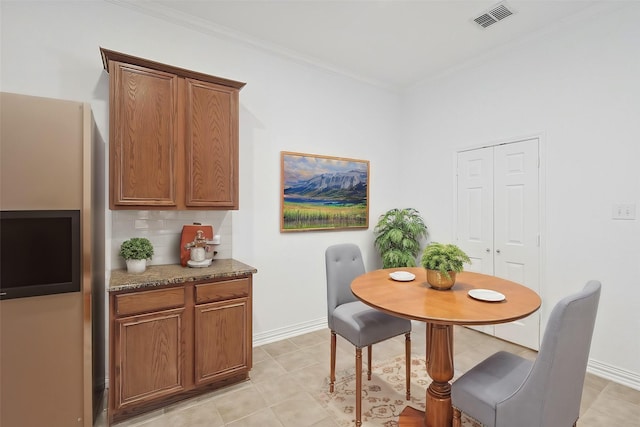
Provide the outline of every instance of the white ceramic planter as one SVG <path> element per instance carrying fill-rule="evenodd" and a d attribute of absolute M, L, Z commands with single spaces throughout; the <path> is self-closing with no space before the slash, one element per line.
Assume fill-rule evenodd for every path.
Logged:
<path fill-rule="evenodd" d="M 127 269 L 128 273 L 141 273 L 145 271 L 146 267 L 146 259 L 139 260 L 133 259 L 130 259 L 126 260 Z"/>

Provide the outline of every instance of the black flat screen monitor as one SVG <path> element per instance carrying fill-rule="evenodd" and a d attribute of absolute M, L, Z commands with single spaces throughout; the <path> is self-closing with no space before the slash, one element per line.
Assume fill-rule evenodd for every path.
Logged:
<path fill-rule="evenodd" d="M 15 211 L 0 211 L 0 299 L 10 299 L 80 291 L 81 275 L 80 226 L 80 210 L 13 210 Z"/>

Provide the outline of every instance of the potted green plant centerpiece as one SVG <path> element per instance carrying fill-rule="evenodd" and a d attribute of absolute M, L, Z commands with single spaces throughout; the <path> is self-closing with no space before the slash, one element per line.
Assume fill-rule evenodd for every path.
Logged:
<path fill-rule="evenodd" d="M 146 260 L 151 258 L 154 253 L 153 247 L 150 241 L 146 238 L 135 237 L 123 242 L 120 249 L 119 255 L 125 259 L 127 266 L 127 271 L 130 273 L 140 273 L 145 271 L 146 267 Z"/>
<path fill-rule="evenodd" d="M 454 285 L 456 277 L 456 273 L 463 271 L 464 263 L 469 263 L 471 262 L 467 254 L 454 244 L 445 244 L 434 242 L 425 247 L 421 260 L 421 264 L 427 271 L 427 281 L 433 288 L 441 290 L 449 289 Z"/>
<path fill-rule="evenodd" d="M 412 208 L 399 209 L 395 208 L 388 211 L 379 217 L 378 222 L 374 229 L 375 237 L 375 245 L 382 258 L 384 268 L 416 267 L 416 258 L 419 253 L 420 247 L 420 239 L 427 236 L 427 228 L 423 220 L 418 211 Z"/>

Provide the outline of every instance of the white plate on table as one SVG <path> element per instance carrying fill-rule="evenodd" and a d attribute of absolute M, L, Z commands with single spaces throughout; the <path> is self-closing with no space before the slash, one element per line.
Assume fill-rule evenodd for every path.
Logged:
<path fill-rule="evenodd" d="M 409 272 L 405 271 L 396 271 L 389 274 L 389 275 L 393 280 L 400 281 L 411 281 L 415 279 L 415 275 Z"/>
<path fill-rule="evenodd" d="M 483 301 L 496 302 L 502 301 L 506 298 L 503 294 L 496 291 L 485 289 L 473 289 L 468 291 L 468 295 L 475 299 Z"/>

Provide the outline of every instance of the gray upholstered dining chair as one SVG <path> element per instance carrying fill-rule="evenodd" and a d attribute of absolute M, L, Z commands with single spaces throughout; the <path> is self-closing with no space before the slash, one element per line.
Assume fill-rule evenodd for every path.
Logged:
<path fill-rule="evenodd" d="M 565 427 L 576 426 L 579 413 L 584 381 L 601 288 L 601 282 L 593 280 L 588 282 L 582 291 L 564 298 L 553 309 L 535 362 L 504 351 L 494 354 L 468 371 L 452 384 L 452 404 L 454 408 L 454 418 L 453 427 L 460 427 L 460 410 L 488 427 L 511 427 L 515 426 L 540 427 Z"/>
<path fill-rule="evenodd" d="M 364 264 L 359 246 L 353 244 L 341 244 L 331 246 L 325 250 L 325 260 L 327 287 L 328 325 L 331 331 L 331 363 L 329 392 L 333 393 L 335 381 L 336 351 L 336 336 L 339 335 L 355 346 L 356 398 L 356 426 L 361 426 L 362 374 L 362 348 L 367 346 L 368 362 L 368 379 L 371 380 L 372 356 L 372 345 L 402 334 L 405 334 L 406 374 L 406 399 L 410 400 L 410 367 L 411 343 L 410 339 L 411 325 L 410 320 L 397 317 L 384 313 L 369 306 L 358 300 L 351 291 L 350 286 L 352 280 L 365 272 Z"/>

